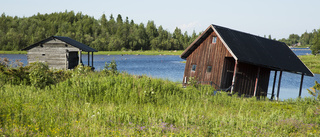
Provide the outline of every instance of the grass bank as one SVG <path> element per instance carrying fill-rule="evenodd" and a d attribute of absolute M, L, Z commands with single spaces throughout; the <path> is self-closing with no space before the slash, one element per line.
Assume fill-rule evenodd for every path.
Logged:
<path fill-rule="evenodd" d="M 102 72 L 83 72 L 82 68 L 69 72 L 71 77 L 60 83 L 42 88 L 37 88 L 27 85 L 14 85 L 7 83 L 0 87 L 0 135 L 9 136 L 320 136 L 320 102 L 311 98 L 307 98 L 292 100 L 287 100 L 280 102 L 232 96 L 222 93 L 212 96 L 214 90 L 210 87 L 204 86 L 197 88 L 192 87 L 184 88 L 172 82 L 160 79 L 156 79 L 144 76 L 135 76 L 124 73 L 116 74 Z"/>
<path fill-rule="evenodd" d="M 181 55 L 183 51 L 181 50 L 164 51 L 156 51 L 149 50 L 145 51 L 101 51 L 93 53 L 96 55 Z M 0 54 L 27 54 L 27 52 L 25 51 L 0 51 Z M 87 52 L 83 52 L 83 54 L 87 54 Z"/>
<path fill-rule="evenodd" d="M 98 55 L 181 55 L 183 51 L 182 50 L 174 51 L 153 51 L 149 50 L 147 51 L 100 51 L 93 54 Z M 301 55 L 303 56 L 299 56 L 299 57 L 303 63 L 305 63 L 308 68 L 314 73 L 316 74 L 320 74 L 320 56 L 308 55 Z M 0 54 L 27 54 L 27 52 L 25 51 L 0 51 Z M 83 54 L 88 54 L 85 52 L 83 52 Z M 185 63 L 185 61 L 182 61 L 182 63 Z"/>
<path fill-rule="evenodd" d="M 320 56 L 318 55 L 319 56 L 309 55 L 301 55 L 303 56 L 299 56 L 299 57 L 304 64 L 314 73 L 316 74 L 320 74 Z"/>
<path fill-rule="evenodd" d="M 149 50 L 145 51 L 100 51 L 94 54 L 101 55 L 181 55 L 183 51 L 182 50 L 164 51 L 154 51 Z"/>
<path fill-rule="evenodd" d="M 0 51 L 0 54 L 27 54 L 27 51 Z"/>

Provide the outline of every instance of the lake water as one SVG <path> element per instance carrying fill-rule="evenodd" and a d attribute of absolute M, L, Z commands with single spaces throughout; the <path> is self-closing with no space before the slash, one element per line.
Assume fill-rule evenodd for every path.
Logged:
<path fill-rule="evenodd" d="M 138 55 L 94 55 L 94 66 L 98 71 L 103 69 L 106 62 L 110 63 L 112 60 L 116 60 L 118 70 L 122 72 L 125 71 L 130 74 L 139 75 L 146 75 L 152 77 L 166 79 L 177 82 L 182 82 L 185 67 L 185 63 L 181 63 L 182 59 L 178 56 L 168 55 L 158 55 L 156 56 Z M 301 75 L 285 72 L 283 72 L 281 83 L 280 95 L 279 96 L 281 100 L 286 99 L 293 98 L 297 98 L 299 94 L 299 90 Z M 304 76 L 304 80 L 303 85 L 302 97 L 310 96 L 307 89 L 313 86 L 315 81 L 320 81 L 320 75 L 315 73 L 315 77 Z M 14 61 L 18 59 L 25 64 L 27 64 L 27 56 L 23 54 L 13 55 L 15 54 L 0 54 L 0 58 L 9 58 L 9 60 Z M 271 94 L 274 75 L 274 73 L 272 70 L 270 77 L 268 92 L 269 93 L 268 97 L 270 98 Z M 302 55 L 311 54 L 311 51 L 307 49 L 302 50 L 298 50 L 292 49 L 298 55 Z M 83 62 L 86 66 L 87 62 L 87 55 L 83 54 Z M 279 73 L 278 74 L 276 85 L 275 95 L 277 91 L 277 85 L 278 81 Z"/>

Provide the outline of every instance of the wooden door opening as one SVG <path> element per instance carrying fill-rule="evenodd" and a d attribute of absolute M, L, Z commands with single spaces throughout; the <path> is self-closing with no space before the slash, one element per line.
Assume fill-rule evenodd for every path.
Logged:
<path fill-rule="evenodd" d="M 72 69 L 76 67 L 79 63 L 79 58 L 78 51 L 72 51 L 67 53 L 69 54 L 68 58 L 68 69 Z"/>
<path fill-rule="evenodd" d="M 221 87 L 219 88 L 223 89 L 227 89 L 230 88 L 232 84 L 233 72 L 234 71 L 235 61 L 233 57 L 225 57 L 223 69 L 222 79 L 221 82 Z"/>

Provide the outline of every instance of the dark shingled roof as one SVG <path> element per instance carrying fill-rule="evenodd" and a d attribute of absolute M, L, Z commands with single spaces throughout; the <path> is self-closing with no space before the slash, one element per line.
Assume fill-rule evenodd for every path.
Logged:
<path fill-rule="evenodd" d="M 313 74 L 301 61 L 292 51 L 285 43 L 273 40 L 268 39 L 250 34 L 215 25 L 211 24 L 208 29 L 204 32 L 184 51 L 180 57 L 186 59 L 200 44 L 212 31 L 215 31 L 219 38 L 221 39 L 228 50 L 233 56 L 237 61 L 268 68 L 275 70 L 281 70 L 296 73 L 304 74 L 308 76 L 313 76 Z"/>
<path fill-rule="evenodd" d="M 82 51 L 91 52 L 97 52 L 97 50 L 90 47 L 84 44 L 72 39 L 68 37 L 56 36 L 52 36 L 48 38 L 36 43 L 29 46 L 21 50 L 28 50 L 33 48 L 37 46 L 39 46 L 39 44 L 42 44 L 54 39 L 57 39 L 62 41 L 73 46 L 82 50 Z"/>

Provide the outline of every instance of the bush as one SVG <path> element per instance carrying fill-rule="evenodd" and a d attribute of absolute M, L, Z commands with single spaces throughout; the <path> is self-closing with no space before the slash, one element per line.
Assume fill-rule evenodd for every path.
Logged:
<path fill-rule="evenodd" d="M 188 84 L 189 85 L 197 88 L 199 86 L 199 82 L 198 82 L 197 78 L 193 77 L 189 77 Z"/>
<path fill-rule="evenodd" d="M 316 98 L 316 99 L 320 100 L 320 84 L 316 81 L 315 80 L 315 85 L 309 89 L 307 89 L 309 93 L 310 94 Z"/>
<path fill-rule="evenodd" d="M 29 76 L 32 87 L 33 86 L 40 88 L 44 88 L 46 86 L 54 83 L 53 74 L 50 70 L 47 64 L 45 63 L 39 62 L 35 62 L 30 64 L 30 71 Z"/>
<path fill-rule="evenodd" d="M 12 85 L 16 85 L 25 84 L 23 85 L 29 84 L 29 75 L 28 77 L 29 71 L 28 73 L 29 67 L 23 67 L 23 64 L 19 61 L 21 60 L 17 60 L 14 62 L 10 62 L 7 58 L 1 59 L 0 57 L 0 85 L 3 85 L 7 83 L 14 84 Z"/>
<path fill-rule="evenodd" d="M 92 68 L 88 66 L 84 66 L 81 64 L 78 65 L 78 66 L 73 69 L 72 77 L 80 76 L 81 75 L 85 75 L 89 73 L 90 72 L 92 72 Z"/>
<path fill-rule="evenodd" d="M 113 61 L 112 59 L 111 63 L 108 64 L 106 61 L 105 64 L 103 71 L 107 74 L 118 74 L 117 67 L 117 65 L 114 59 Z"/>

